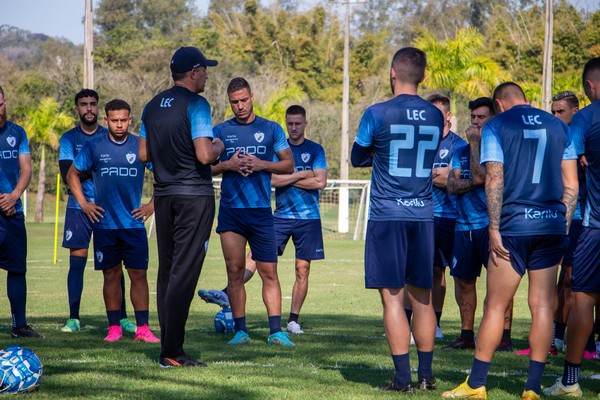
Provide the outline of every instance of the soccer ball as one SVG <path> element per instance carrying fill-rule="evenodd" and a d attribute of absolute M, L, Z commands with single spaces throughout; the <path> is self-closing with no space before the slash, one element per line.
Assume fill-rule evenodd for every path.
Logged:
<path fill-rule="evenodd" d="M 234 333 L 234 321 L 233 314 L 231 308 L 225 308 L 216 313 L 214 320 L 214 324 L 216 332 L 223 333 Z"/>
<path fill-rule="evenodd" d="M 33 391 L 41 384 L 41 379 L 43 371 L 42 363 L 32 350 L 18 346 L 12 346 L 0 351 L 0 394 L 9 393 L 19 393 Z"/>

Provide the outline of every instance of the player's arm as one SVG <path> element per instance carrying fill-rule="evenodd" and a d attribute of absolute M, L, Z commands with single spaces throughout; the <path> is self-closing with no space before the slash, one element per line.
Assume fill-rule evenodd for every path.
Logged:
<path fill-rule="evenodd" d="M 150 155 L 148 147 L 147 139 L 144 137 L 140 136 L 138 144 L 138 157 L 140 161 L 140 162 L 145 163 L 150 162 L 152 161 Z"/>
<path fill-rule="evenodd" d="M 325 188 L 327 182 L 328 170 L 320 168 L 313 170 L 314 176 L 300 180 L 293 185 L 296 187 L 306 190 L 321 190 Z"/>
<path fill-rule="evenodd" d="M 351 152 L 351 163 L 353 167 L 368 167 L 372 166 L 373 158 L 373 152 L 371 147 L 364 147 L 359 144 L 355 142 L 353 145 Z"/>
<path fill-rule="evenodd" d="M 251 172 L 265 171 L 274 174 L 291 174 L 294 170 L 294 162 L 291 150 L 289 147 L 276 152 L 279 161 L 271 161 L 263 160 L 253 155 L 246 154 L 242 157 L 249 161 L 249 165 Z"/>
<path fill-rule="evenodd" d="M 453 168 L 450 172 L 448 177 L 447 190 L 449 194 L 458 195 L 463 194 L 470 191 L 474 188 L 472 179 L 461 179 L 461 168 Z"/>
<path fill-rule="evenodd" d="M 84 195 L 80 179 L 81 172 L 72 164 L 67 174 L 67 183 L 71 191 L 87 218 L 93 223 L 99 221 L 103 216 L 104 209 L 92 202 L 88 202 Z"/>
<path fill-rule="evenodd" d="M 310 178 L 314 177 L 314 174 L 312 170 L 303 170 L 299 171 L 296 171 L 290 174 L 272 174 L 271 179 L 271 183 L 272 187 L 283 187 L 296 184 L 299 181 Z"/>
<path fill-rule="evenodd" d="M 194 148 L 196 157 L 199 162 L 205 165 L 211 164 L 218 160 L 220 156 L 224 150 L 224 144 L 219 138 L 200 137 L 193 139 Z"/>
<path fill-rule="evenodd" d="M 450 169 L 450 168 L 451 167 L 448 166 L 444 167 L 440 167 L 432 169 L 433 184 L 437 187 L 442 189 L 446 189 L 447 188 Z"/>
<path fill-rule="evenodd" d="M 225 172 L 236 172 L 244 176 L 248 176 L 252 171 L 249 165 L 249 159 L 245 155 L 241 153 L 241 149 L 237 149 L 237 151 L 232 155 L 230 159 L 223 161 L 221 161 L 217 164 L 211 166 L 211 172 L 213 176 L 219 175 Z"/>
<path fill-rule="evenodd" d="M 476 187 L 485 185 L 486 172 L 485 167 L 481 165 L 480 161 L 481 159 L 481 134 L 479 129 L 475 125 L 470 125 L 466 132 L 467 137 L 470 149 L 470 167 L 473 184 Z"/>
<path fill-rule="evenodd" d="M 10 215 L 14 213 L 13 209 L 16 203 L 28 186 L 32 176 L 31 159 L 30 154 L 26 153 L 19 153 L 18 157 L 19 163 L 19 178 L 12 192 L 10 193 L 0 194 L 0 208 L 5 214 Z"/>
<path fill-rule="evenodd" d="M 132 216 L 136 219 L 143 219 L 144 223 L 154 212 L 154 196 L 153 194 L 149 202 L 145 204 L 143 204 L 139 207 L 131 211 Z"/>
<path fill-rule="evenodd" d="M 563 185 L 563 192 L 562 201 L 566 207 L 567 231 L 568 232 L 576 207 L 578 197 L 579 185 L 577 171 L 577 160 L 563 160 L 561 164 Z"/>
<path fill-rule="evenodd" d="M 508 261 L 510 260 L 510 254 L 503 245 L 501 235 L 499 229 L 503 198 L 504 186 L 503 163 L 497 162 L 487 162 L 486 167 L 486 174 L 485 189 L 487 200 L 487 204 L 489 223 L 490 253 L 492 264 L 498 266 L 498 259 L 502 259 Z"/>

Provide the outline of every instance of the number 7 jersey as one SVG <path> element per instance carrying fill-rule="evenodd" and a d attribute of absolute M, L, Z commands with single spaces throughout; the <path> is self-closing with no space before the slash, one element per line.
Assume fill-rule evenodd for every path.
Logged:
<path fill-rule="evenodd" d="M 373 105 L 366 110 L 361 121 L 355 142 L 361 147 L 370 148 L 373 154 L 371 185 L 371 199 L 369 219 L 375 221 L 433 221 L 432 181 L 431 170 L 443 130 L 444 122 L 443 115 L 435 106 L 416 95 L 402 94 L 388 101 Z"/>

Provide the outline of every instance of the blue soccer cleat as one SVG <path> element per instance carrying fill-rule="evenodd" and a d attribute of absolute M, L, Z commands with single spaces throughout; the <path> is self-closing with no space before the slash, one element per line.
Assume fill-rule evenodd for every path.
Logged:
<path fill-rule="evenodd" d="M 226 293 L 220 290 L 204 290 L 202 289 L 198 291 L 199 297 L 207 303 L 217 304 L 219 306 L 223 308 L 228 308 L 230 304 L 228 297 Z"/>
<path fill-rule="evenodd" d="M 275 333 L 270 335 L 267 341 L 268 345 L 277 345 L 285 347 L 295 347 L 296 345 L 290 340 L 288 335 L 287 332 L 280 331 L 280 332 Z"/>
<path fill-rule="evenodd" d="M 238 331 L 232 340 L 227 343 L 230 345 L 240 345 L 249 344 L 251 340 L 249 336 L 246 332 L 242 331 Z"/>

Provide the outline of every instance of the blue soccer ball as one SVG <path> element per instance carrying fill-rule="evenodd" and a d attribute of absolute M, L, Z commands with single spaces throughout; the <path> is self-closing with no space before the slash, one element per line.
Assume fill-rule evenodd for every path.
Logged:
<path fill-rule="evenodd" d="M 214 324 L 216 332 L 223 333 L 234 333 L 234 321 L 233 314 L 231 308 L 225 308 L 216 313 L 214 320 Z"/>
<path fill-rule="evenodd" d="M 19 393 L 32 391 L 40 386 L 43 372 L 43 367 L 41 362 L 32 350 L 18 346 L 12 346 L 0 351 L 0 394 L 9 393 Z"/>

